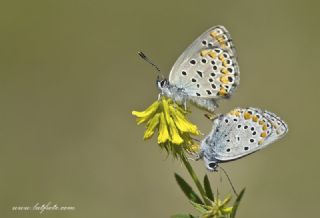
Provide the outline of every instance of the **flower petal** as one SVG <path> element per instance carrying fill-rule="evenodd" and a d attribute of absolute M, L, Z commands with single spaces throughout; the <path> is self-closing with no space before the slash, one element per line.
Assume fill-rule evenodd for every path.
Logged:
<path fill-rule="evenodd" d="M 226 207 L 222 209 L 221 210 L 224 215 L 229 214 L 232 212 L 233 207 Z"/>
<path fill-rule="evenodd" d="M 194 144 L 194 142 L 190 134 L 199 135 L 200 133 L 197 127 L 189 121 L 187 120 L 186 115 L 189 111 L 184 110 L 181 106 L 177 104 L 171 99 L 163 96 L 160 100 L 156 101 L 144 111 L 141 112 L 135 111 L 131 113 L 136 116 L 137 124 L 146 123 L 146 129 L 144 133 L 144 139 L 150 139 L 155 133 L 158 128 L 158 143 L 160 147 L 165 149 L 174 156 L 177 156 L 178 153 L 182 151 L 192 152 L 196 152 L 199 146 Z"/>
<path fill-rule="evenodd" d="M 147 124 L 147 128 L 144 134 L 144 140 L 151 138 L 154 134 L 155 130 L 159 125 L 160 118 L 160 114 L 158 114 L 160 113 L 156 114 L 149 120 Z"/>
<path fill-rule="evenodd" d="M 169 130 L 171 137 L 173 145 L 174 144 L 175 144 L 179 145 L 183 143 L 184 141 L 181 137 L 176 126 L 175 127 L 175 123 L 174 123 L 172 118 L 170 117 L 168 118 Z"/>
<path fill-rule="evenodd" d="M 172 107 L 169 107 L 171 113 L 174 121 L 177 127 L 181 132 L 190 133 L 196 135 L 200 135 L 200 133 L 196 125 L 193 124 L 187 120 L 186 119 L 185 117 L 180 111 L 176 110 L 171 106 Z"/>
<path fill-rule="evenodd" d="M 168 129 L 168 127 L 167 123 L 165 119 L 164 113 L 161 113 L 160 116 L 160 124 L 159 128 L 158 143 L 159 144 L 167 142 L 169 140 L 171 140 Z"/>
<path fill-rule="evenodd" d="M 159 105 L 160 105 L 160 101 L 155 101 L 154 103 L 145 110 L 141 112 L 136 111 L 132 111 L 132 115 L 136 116 L 137 118 L 137 124 L 141 124 L 141 123 L 145 122 L 151 118 L 158 109 Z"/>

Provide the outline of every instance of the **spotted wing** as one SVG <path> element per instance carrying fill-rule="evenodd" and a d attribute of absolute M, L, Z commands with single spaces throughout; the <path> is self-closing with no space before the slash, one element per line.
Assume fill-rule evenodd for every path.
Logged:
<path fill-rule="evenodd" d="M 286 123 L 279 117 L 273 113 L 268 111 L 265 111 L 264 113 L 264 117 L 270 121 L 272 125 L 273 129 L 272 134 L 264 141 L 263 146 L 264 147 L 277 140 L 283 137 L 288 131 L 288 127 Z"/>
<path fill-rule="evenodd" d="M 281 127 L 277 128 L 273 125 L 273 121 L 269 119 L 271 116 L 271 112 L 266 112 L 256 108 L 249 108 L 247 109 L 236 109 L 220 117 L 219 125 L 215 129 L 212 145 L 213 151 L 216 159 L 223 162 L 226 161 L 231 161 L 243 157 L 261 149 L 280 138 L 277 133 L 277 130 L 281 131 L 280 135 L 283 136 L 286 131 Z M 276 117 L 273 113 L 272 117 Z"/>
<path fill-rule="evenodd" d="M 183 52 L 174 65 L 169 76 L 169 82 L 178 87 L 183 89 L 190 96 L 216 99 L 230 96 L 239 83 L 239 67 L 235 55 L 235 50 L 229 33 L 223 26 L 216 26 L 208 30 L 199 37 Z"/>

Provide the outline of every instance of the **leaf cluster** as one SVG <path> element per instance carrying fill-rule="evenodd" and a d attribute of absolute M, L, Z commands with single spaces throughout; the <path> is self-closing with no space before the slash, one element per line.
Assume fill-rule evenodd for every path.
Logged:
<path fill-rule="evenodd" d="M 243 189 L 237 197 L 232 206 L 228 206 L 231 200 L 231 197 L 228 197 L 223 200 L 220 200 L 218 195 L 215 196 L 213 192 L 207 175 L 204 176 L 203 183 L 203 187 L 205 191 L 204 199 L 207 201 L 202 200 L 199 196 L 185 180 L 179 175 L 175 173 L 175 179 L 185 195 L 189 200 L 193 207 L 200 213 L 199 215 L 183 214 L 177 214 L 170 217 L 173 218 L 235 218 L 236 213 L 241 200 L 246 189 Z"/>

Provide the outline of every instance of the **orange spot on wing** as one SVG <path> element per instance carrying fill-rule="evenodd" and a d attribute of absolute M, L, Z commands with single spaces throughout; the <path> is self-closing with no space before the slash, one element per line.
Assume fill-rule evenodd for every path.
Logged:
<path fill-rule="evenodd" d="M 227 94 L 227 90 L 223 88 L 221 88 L 218 93 L 220 96 L 226 96 Z"/>
<path fill-rule="evenodd" d="M 217 55 L 216 52 L 211 51 L 207 53 L 209 54 L 208 55 L 212 58 L 216 58 Z"/>
<path fill-rule="evenodd" d="M 220 80 L 223 84 L 225 84 L 229 83 L 228 76 L 222 76 L 221 75 Z"/>
<path fill-rule="evenodd" d="M 222 61 L 226 59 L 225 58 L 221 53 L 218 58 Z"/>
<path fill-rule="evenodd" d="M 213 32 L 210 33 L 210 35 L 214 38 L 215 38 L 219 35 L 217 33 L 213 31 Z"/>
<path fill-rule="evenodd" d="M 216 38 L 219 43 L 223 43 L 225 41 L 223 37 L 221 36 L 220 36 L 216 37 Z"/>
<path fill-rule="evenodd" d="M 227 60 L 223 60 L 223 62 L 222 62 L 224 67 L 227 67 L 229 64 L 228 65 Z"/>
<path fill-rule="evenodd" d="M 252 116 L 250 113 L 246 112 L 244 114 L 244 118 L 247 120 L 251 118 Z"/>
<path fill-rule="evenodd" d="M 260 136 L 264 138 L 268 135 L 267 134 L 266 132 L 262 132 Z"/>
<path fill-rule="evenodd" d="M 220 71 L 221 73 L 225 74 L 229 74 L 228 70 L 225 68 L 221 68 Z"/>
<path fill-rule="evenodd" d="M 211 51 L 209 50 L 202 50 L 200 53 L 201 56 L 205 56 Z"/>
<path fill-rule="evenodd" d="M 253 115 L 252 119 L 255 123 L 256 122 L 258 121 L 258 117 L 255 115 Z"/>

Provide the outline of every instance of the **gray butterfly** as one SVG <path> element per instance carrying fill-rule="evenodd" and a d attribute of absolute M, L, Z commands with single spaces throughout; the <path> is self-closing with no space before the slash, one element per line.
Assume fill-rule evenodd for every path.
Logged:
<path fill-rule="evenodd" d="M 252 108 L 242 109 L 238 108 L 228 113 L 220 116 L 213 121 L 213 128 L 209 135 L 202 141 L 199 157 L 203 159 L 208 170 L 215 171 L 218 166 L 218 163 L 232 161 L 241 158 L 266 147 L 268 145 L 283 137 L 288 131 L 287 124 L 280 118 L 273 113 L 256 108 Z"/>
<path fill-rule="evenodd" d="M 235 55 L 235 50 L 230 35 L 224 26 L 215 26 L 206 31 L 193 42 L 181 55 L 175 63 L 170 72 L 169 76 L 169 80 L 165 79 L 158 79 L 157 84 L 162 94 L 171 98 L 177 103 L 186 105 L 186 101 L 191 101 L 200 107 L 212 112 L 217 106 L 216 101 L 223 98 L 228 98 L 239 84 L 239 67 Z M 146 59 L 142 52 L 139 55 Z"/>

